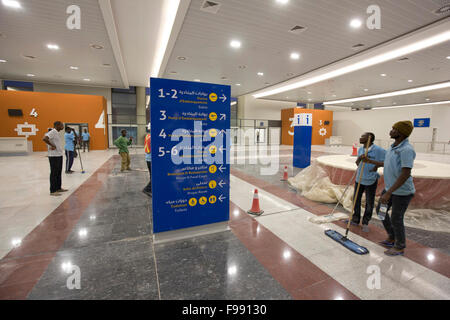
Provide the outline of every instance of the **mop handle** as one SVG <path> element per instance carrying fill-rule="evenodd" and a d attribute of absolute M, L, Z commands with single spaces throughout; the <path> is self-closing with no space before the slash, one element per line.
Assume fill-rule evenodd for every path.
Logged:
<path fill-rule="evenodd" d="M 329 215 L 326 216 L 333 216 L 333 215 L 338 206 L 342 203 L 342 199 L 343 199 L 350 185 L 350 184 L 355 176 L 357 172 L 358 171 L 355 171 L 345 189 L 341 196 L 336 205 L 332 211 Z"/>
<path fill-rule="evenodd" d="M 360 172 L 360 174 L 359 179 L 356 192 L 355 192 L 353 200 L 351 216 L 348 221 L 345 237 L 347 237 L 349 230 L 351 221 L 353 217 L 354 213 L 355 205 L 356 205 L 356 201 L 359 191 L 363 173 L 364 168 L 366 163 L 364 161 Z M 369 146 L 371 141 L 371 137 L 369 135 L 366 145 L 365 153 L 365 157 L 367 157 L 368 151 Z"/>

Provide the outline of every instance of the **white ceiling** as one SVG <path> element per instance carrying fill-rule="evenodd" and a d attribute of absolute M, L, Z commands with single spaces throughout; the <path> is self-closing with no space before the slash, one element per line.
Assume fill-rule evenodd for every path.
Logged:
<path fill-rule="evenodd" d="M 17 0 L 21 3 L 22 9 L 14 9 L 6 7 L 0 3 L 0 58 L 8 61 L 0 64 L 0 78 L 4 79 L 92 86 L 127 88 L 131 86 L 149 86 L 149 81 L 155 62 L 155 58 L 161 39 L 161 31 L 164 27 L 164 22 L 177 0 L 31 0 Z M 69 16 L 66 12 L 67 7 L 74 4 L 81 8 L 81 30 L 69 30 L 66 26 L 66 20 Z M 190 0 L 180 0 L 180 5 L 176 11 L 178 22 L 175 26 L 167 46 L 169 53 L 182 22 Z M 51 51 L 45 47 L 48 42 L 59 44 L 59 51 Z M 90 44 L 99 44 L 103 46 L 102 50 L 91 49 Z M 34 60 L 24 59 L 23 54 L 37 56 Z M 71 70 L 69 66 L 77 66 L 79 70 Z M 27 77 L 28 73 L 35 74 L 34 78 Z M 104 63 L 111 64 L 110 68 L 103 66 Z M 167 61 L 163 61 L 158 64 L 164 66 Z M 90 78 L 88 83 L 83 78 Z"/>
<path fill-rule="evenodd" d="M 435 83 L 450 81 L 450 60 L 445 58 L 450 55 L 450 42 L 449 42 L 406 56 L 410 59 L 401 62 L 396 59 L 388 62 L 325 81 L 307 87 L 289 91 L 268 97 L 268 99 L 274 100 L 295 101 L 306 103 L 320 103 L 326 101 L 333 101 L 356 97 L 360 97 L 424 86 Z M 439 94 L 435 91 L 430 91 L 415 95 L 416 98 L 423 97 L 432 99 L 436 102 Z M 375 100 L 369 103 L 364 102 L 360 103 L 355 103 L 354 107 L 359 104 L 366 106 L 380 106 Z M 392 99 L 392 102 L 399 102 L 410 99 L 403 96 L 399 96 Z M 450 101 L 450 89 L 447 89 L 447 97 Z M 338 104 L 340 105 L 351 106 L 351 104 Z M 387 74 L 383 78 L 381 74 Z M 391 100 L 384 100 L 385 103 Z M 408 82 L 408 80 L 413 80 L 413 82 Z"/>
<path fill-rule="evenodd" d="M 285 6 L 280 5 L 274 0 L 213 0 L 222 4 L 218 14 L 207 13 L 200 10 L 203 0 L 192 0 L 181 31 L 169 61 L 164 77 L 168 78 L 188 80 L 199 79 L 203 82 L 222 83 L 232 85 L 232 95 L 237 96 L 249 93 L 309 72 L 358 53 L 350 47 L 356 44 L 364 43 L 366 50 L 435 22 L 446 16 L 432 13 L 449 0 L 377 0 L 376 4 L 381 7 L 382 19 L 382 30 L 370 30 L 363 28 L 356 30 L 349 28 L 350 19 L 367 17 L 366 8 L 375 2 L 371 0 L 292 0 Z M 345 85 L 336 86 L 337 96 L 348 97 L 361 85 L 360 79 L 346 79 Z M 317 88 L 318 95 L 313 99 L 321 102 L 328 89 L 325 83 L 322 88 Z M 287 32 L 296 25 L 306 26 L 307 30 L 297 35 Z M 228 45 L 233 38 L 242 41 L 241 49 L 233 49 Z M 302 57 L 297 61 L 290 60 L 289 56 L 292 51 L 298 51 Z M 364 81 L 376 91 L 378 79 L 368 79 Z M 287 94 L 270 98 L 286 101 Z M 436 82 L 435 76 L 423 80 L 427 82 Z M 258 77 L 257 72 L 264 72 L 264 77 Z M 186 57 L 184 62 L 176 58 L 181 56 Z M 433 62 L 438 60 L 438 52 Z M 243 64 L 246 69 L 239 69 Z M 442 47 L 442 52 L 448 49 Z"/>
<path fill-rule="evenodd" d="M 0 33 L 4 36 L 0 37 L 0 59 L 7 60 L 7 63 L 0 63 L 0 78 L 12 80 L 22 80 L 42 82 L 72 84 L 109 87 L 113 86 L 122 87 L 123 83 L 108 36 L 99 6 L 97 1 L 87 0 L 49 0 L 29 1 L 19 0 L 23 9 L 10 9 L 0 3 Z M 66 12 L 66 8 L 75 3 L 81 8 L 81 30 L 69 30 L 66 26 L 66 20 L 69 16 Z M 49 43 L 59 44 L 60 50 L 52 51 L 45 46 Z M 105 48 L 101 50 L 91 49 L 90 44 L 99 44 Z M 23 55 L 31 55 L 37 58 L 32 60 L 24 58 Z M 78 66 L 79 70 L 71 70 L 69 66 Z M 35 74 L 33 78 L 27 77 L 28 73 Z M 83 81 L 84 78 L 90 78 L 90 82 Z M 109 68 L 102 65 L 106 63 L 110 64 Z"/>

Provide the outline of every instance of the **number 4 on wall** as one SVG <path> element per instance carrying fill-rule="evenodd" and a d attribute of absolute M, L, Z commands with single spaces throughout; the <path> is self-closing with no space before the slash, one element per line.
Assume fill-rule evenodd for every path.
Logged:
<path fill-rule="evenodd" d="M 37 119 L 38 115 L 38 114 L 36 110 L 35 109 L 34 107 L 30 113 L 30 116 L 36 117 Z"/>

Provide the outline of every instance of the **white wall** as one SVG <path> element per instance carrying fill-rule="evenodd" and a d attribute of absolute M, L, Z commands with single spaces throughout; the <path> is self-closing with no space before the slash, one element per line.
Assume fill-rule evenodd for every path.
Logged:
<path fill-rule="evenodd" d="M 426 152 L 425 145 L 417 142 L 431 142 L 432 136 L 433 128 L 437 128 L 437 141 L 446 141 L 450 140 L 450 105 L 440 105 L 438 106 L 428 106 L 405 108 L 379 110 L 357 111 L 335 111 L 333 123 L 333 135 L 338 136 L 342 136 L 344 145 L 351 145 L 355 142 L 359 142 L 359 138 L 362 133 L 370 131 L 375 134 L 377 140 L 390 140 L 389 133 L 393 124 L 399 121 L 409 120 L 413 122 L 415 118 L 431 118 L 431 124 L 430 128 L 415 128 L 410 138 L 411 143 L 416 141 L 416 150 L 420 152 Z"/>
<path fill-rule="evenodd" d="M 296 107 L 296 103 L 292 102 L 277 101 L 269 100 L 256 99 L 251 95 L 247 95 L 239 97 L 238 102 L 238 118 L 243 119 L 252 119 L 275 120 L 281 120 L 281 110 Z"/>

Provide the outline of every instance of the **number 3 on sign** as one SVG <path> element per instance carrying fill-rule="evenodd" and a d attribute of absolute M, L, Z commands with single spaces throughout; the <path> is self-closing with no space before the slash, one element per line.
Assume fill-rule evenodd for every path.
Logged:
<path fill-rule="evenodd" d="M 35 109 L 34 107 L 30 113 L 30 116 L 36 117 L 37 119 L 38 115 L 38 114 L 36 110 Z"/>

